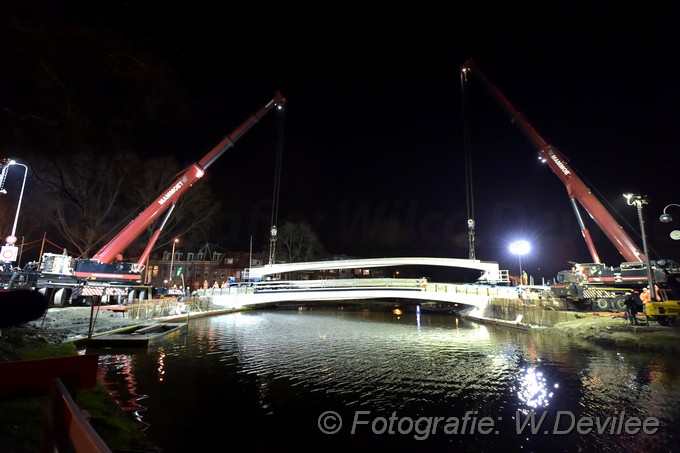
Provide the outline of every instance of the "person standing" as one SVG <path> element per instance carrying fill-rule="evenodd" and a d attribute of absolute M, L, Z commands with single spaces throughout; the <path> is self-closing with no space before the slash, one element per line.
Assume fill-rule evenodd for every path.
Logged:
<path fill-rule="evenodd" d="M 650 291 L 648 287 L 645 287 L 640 294 L 640 299 L 643 305 L 643 306 L 649 302 L 651 302 L 651 296 Z"/>
<path fill-rule="evenodd" d="M 626 312 L 631 325 L 638 325 L 637 316 L 637 305 L 633 297 L 631 292 L 625 292 L 625 298 L 624 302 L 626 307 Z"/>
<path fill-rule="evenodd" d="M 651 302 L 651 293 L 649 287 L 645 287 L 641 293 L 640 294 L 640 298 L 643 304 L 643 305 L 649 302 Z M 661 297 L 660 292 L 658 285 L 654 284 L 655 297 L 656 301 L 661 301 Z"/>

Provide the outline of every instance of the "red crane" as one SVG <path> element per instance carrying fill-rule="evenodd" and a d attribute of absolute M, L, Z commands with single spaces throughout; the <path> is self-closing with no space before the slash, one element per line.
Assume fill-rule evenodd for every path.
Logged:
<path fill-rule="evenodd" d="M 627 261 L 643 263 L 646 261 L 644 253 L 637 246 L 585 184 L 576 174 L 562 155 L 555 147 L 544 140 L 541 136 L 525 118 L 475 64 L 472 60 L 468 60 L 461 68 L 463 77 L 472 74 L 481 81 L 489 92 L 509 115 L 511 119 L 534 145 L 538 151 L 540 160 L 547 164 L 565 186 L 583 236 L 594 263 L 601 263 L 600 259 L 590 234 L 584 223 L 576 201 L 582 205 L 616 248 Z"/>
<path fill-rule="evenodd" d="M 105 245 L 90 259 L 79 259 L 76 264 L 75 276 L 79 278 L 89 278 L 139 281 L 141 270 L 163 227 L 179 198 L 195 183 L 204 175 L 205 171 L 241 137 L 265 115 L 274 108 L 282 108 L 287 100 L 277 91 L 274 97 L 232 132 L 226 136 L 198 161 L 191 165 L 178 176 L 162 194 Z M 140 236 L 145 229 L 159 218 L 166 211 L 166 215 L 154 233 L 141 257 L 136 264 L 128 263 L 114 263 L 115 259 L 120 256 L 127 246 Z"/>

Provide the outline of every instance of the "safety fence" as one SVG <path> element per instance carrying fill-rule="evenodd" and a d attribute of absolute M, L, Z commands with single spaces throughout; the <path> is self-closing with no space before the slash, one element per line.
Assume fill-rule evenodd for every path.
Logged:
<path fill-rule="evenodd" d="M 190 313 L 210 311 L 214 309 L 209 299 L 197 297 L 166 297 L 158 299 L 135 299 L 120 305 L 102 305 L 97 308 L 101 310 L 107 310 L 127 318 L 144 320 L 160 318 Z"/>

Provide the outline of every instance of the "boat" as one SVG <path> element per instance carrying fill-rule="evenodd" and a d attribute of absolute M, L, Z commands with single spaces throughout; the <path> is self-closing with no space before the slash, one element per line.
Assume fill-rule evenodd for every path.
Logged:
<path fill-rule="evenodd" d="M 424 313 L 430 313 L 437 314 L 435 313 L 448 314 L 454 314 L 460 311 L 462 307 L 460 304 L 452 302 L 446 302 L 428 301 L 420 304 L 420 311 Z"/>
<path fill-rule="evenodd" d="M 169 338 L 184 334 L 188 331 L 188 323 L 177 323 L 163 322 L 161 323 L 154 323 L 131 326 L 116 330 L 95 335 L 83 340 L 86 344 L 88 348 L 146 348 L 161 343 Z"/>

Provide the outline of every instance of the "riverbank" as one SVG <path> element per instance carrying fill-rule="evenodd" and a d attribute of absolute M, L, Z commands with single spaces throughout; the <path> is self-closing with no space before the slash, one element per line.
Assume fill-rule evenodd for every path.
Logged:
<path fill-rule="evenodd" d="M 680 353 L 680 328 L 673 326 L 661 326 L 654 322 L 644 323 L 644 316 L 638 319 L 642 324 L 637 326 L 631 325 L 623 317 L 600 313 L 590 313 L 588 314 L 575 314 L 573 320 L 558 323 L 551 327 L 541 329 L 548 333 L 564 335 L 588 341 L 599 345 L 616 349 L 626 349 L 659 354 L 669 353 L 676 354 Z"/>
<path fill-rule="evenodd" d="M 197 312 L 160 318 L 138 319 L 127 317 L 121 312 L 110 310 L 94 310 L 90 307 L 49 308 L 40 318 L 23 324 L 0 330 L 0 362 L 9 362 L 70 356 L 79 354 L 75 343 L 80 339 L 86 339 L 90 333 L 96 334 L 153 321 L 179 321 L 195 317 L 230 312 L 226 310 L 210 312 Z M 156 453 L 159 449 L 147 441 L 144 434 L 130 417 L 122 411 L 100 383 L 93 389 L 79 391 L 77 397 L 78 406 L 87 414 L 91 425 L 113 451 L 130 451 Z M 3 447 L 2 451 L 39 451 L 44 421 L 44 397 L 0 400 L 0 443 Z"/>
<path fill-rule="evenodd" d="M 235 310 L 197 311 L 161 317 L 140 319 L 128 317 L 122 312 L 109 309 L 94 310 L 90 307 L 75 307 L 49 308 L 42 317 L 29 322 L 0 331 L 0 362 L 26 359 L 21 355 L 31 349 L 42 348 L 48 345 L 56 345 L 76 342 L 87 338 L 90 334 L 94 335 L 122 328 L 156 321 L 171 322 L 180 322 L 202 316 L 210 316 L 232 312 Z"/>
<path fill-rule="evenodd" d="M 607 313 L 571 313 L 572 319 L 557 323 L 552 326 L 534 326 L 524 323 L 519 320 L 511 321 L 485 317 L 469 316 L 463 317 L 474 322 L 536 332 L 548 335 L 562 335 L 586 341 L 602 346 L 614 349 L 622 349 L 661 354 L 667 353 L 676 354 L 680 353 L 680 328 L 673 326 L 662 326 L 652 322 L 646 323 L 644 317 L 639 318 L 639 325 L 630 325 L 628 321 L 620 315 Z"/>

